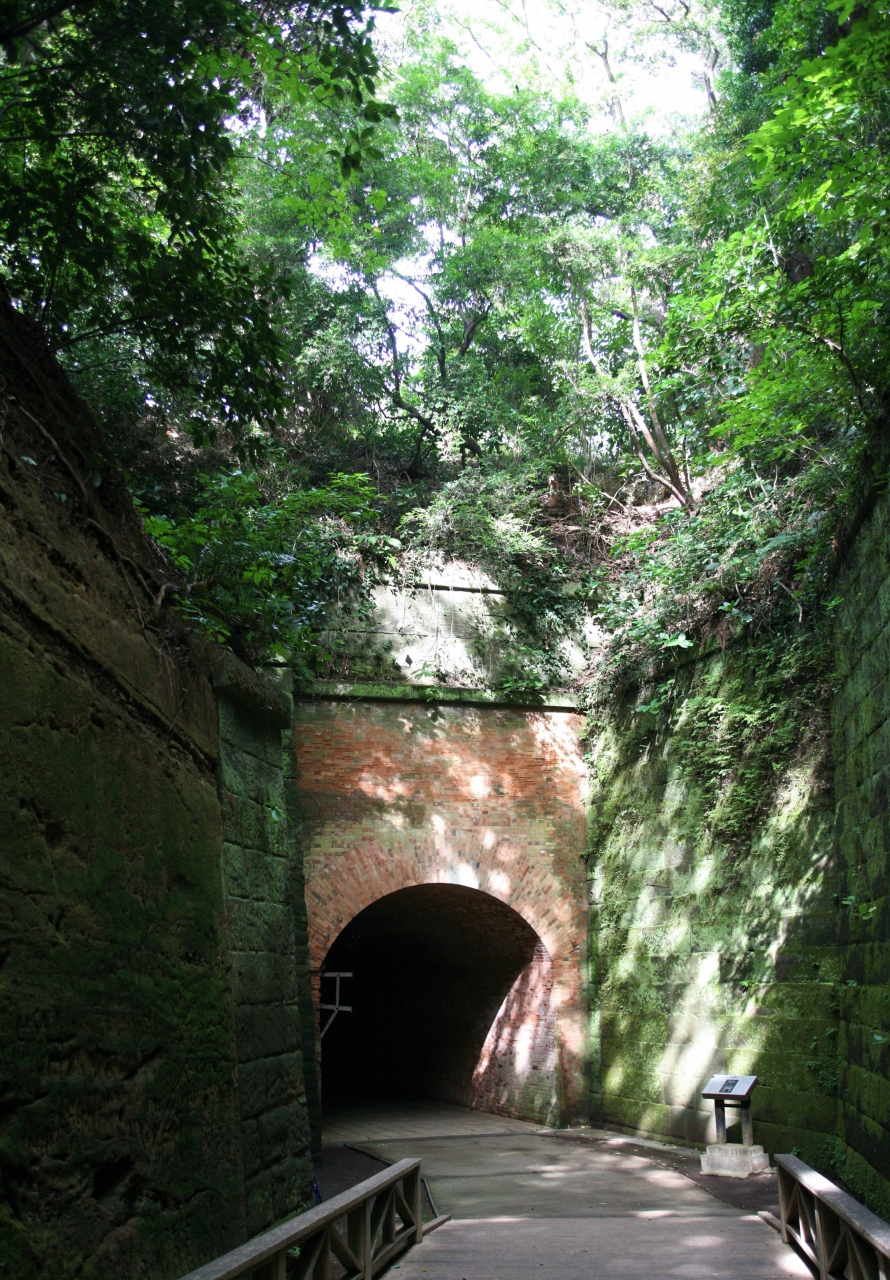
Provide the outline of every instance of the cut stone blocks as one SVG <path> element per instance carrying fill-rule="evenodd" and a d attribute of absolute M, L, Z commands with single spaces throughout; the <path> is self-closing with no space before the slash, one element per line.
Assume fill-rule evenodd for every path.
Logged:
<path fill-rule="evenodd" d="M 749 1146 L 732 1143 L 708 1144 L 705 1154 L 701 1156 L 702 1173 L 728 1177 L 745 1178 L 751 1174 L 766 1171 L 769 1167 L 769 1159 L 761 1145 L 757 1144 Z"/>

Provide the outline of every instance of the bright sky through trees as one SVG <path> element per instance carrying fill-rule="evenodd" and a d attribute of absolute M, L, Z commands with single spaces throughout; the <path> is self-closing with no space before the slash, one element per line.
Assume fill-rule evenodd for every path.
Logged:
<path fill-rule="evenodd" d="M 606 53 L 628 119 L 646 118 L 650 133 L 672 132 L 681 119 L 690 125 L 707 112 L 707 97 L 701 78 L 701 58 L 658 29 L 666 25 L 653 5 L 628 6 L 624 9 L 576 0 L 439 0 L 406 0 L 395 15 L 380 14 L 377 23 L 381 47 L 398 59 L 407 25 L 427 23 L 459 48 L 462 62 L 493 92 L 510 92 L 516 84 L 558 93 L 571 87 L 585 103 L 607 109 L 599 127 L 612 128 L 617 122 L 609 105 L 613 95 L 601 54 Z"/>
<path fill-rule="evenodd" d="M 669 135 L 700 120 L 707 111 L 707 98 L 700 76 L 701 58 L 649 26 L 658 11 L 643 5 L 619 14 L 606 5 L 570 0 L 438 0 L 405 0 L 398 13 L 378 15 L 378 43 L 385 60 L 395 67 L 409 55 L 409 31 L 422 26 L 457 45 L 460 60 L 491 92 L 504 93 L 527 87 L 550 93 L 573 92 L 594 111 L 590 121 L 591 132 L 611 132 L 623 127 L 614 96 L 620 94 L 621 112 L 629 123 L 643 122 L 652 136 Z M 426 346 L 426 334 L 412 322 L 420 302 L 417 292 L 397 274 L 389 274 L 380 281 L 381 292 L 392 301 L 400 349 L 417 354 Z M 420 279 L 425 274 L 421 260 L 395 264 L 398 273 Z M 605 62 L 617 83 L 610 85 Z"/>

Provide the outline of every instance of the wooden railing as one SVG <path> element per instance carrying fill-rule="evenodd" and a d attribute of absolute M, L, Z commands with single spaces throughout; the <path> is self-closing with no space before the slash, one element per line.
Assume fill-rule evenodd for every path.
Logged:
<path fill-rule="evenodd" d="M 890 1280 L 890 1226 L 795 1156 L 777 1155 L 782 1231 L 783 1239 L 794 1247 L 821 1280 Z"/>
<path fill-rule="evenodd" d="M 234 1280 L 238 1277 L 253 1276 L 255 1280 L 331 1280 L 333 1261 L 340 1262 L 347 1280 L 370 1280 L 410 1245 L 421 1242 L 425 1234 L 447 1221 L 450 1215 L 440 1215 L 424 1225 L 422 1219 L 420 1159 L 404 1160 L 328 1201 L 268 1231 L 232 1251 L 188 1274 L 183 1280 Z"/>

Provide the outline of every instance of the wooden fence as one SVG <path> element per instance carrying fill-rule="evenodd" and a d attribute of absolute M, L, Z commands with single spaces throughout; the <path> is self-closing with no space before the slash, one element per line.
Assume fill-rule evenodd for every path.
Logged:
<path fill-rule="evenodd" d="M 425 1234 L 447 1221 L 450 1215 L 440 1215 L 424 1225 L 422 1221 L 420 1159 L 404 1160 L 324 1203 L 268 1231 L 232 1251 L 188 1274 L 183 1280 L 230 1280 L 251 1275 L 256 1280 L 331 1280 L 333 1264 L 339 1261 L 348 1280 L 370 1280 L 412 1244 L 421 1242 Z"/>
<path fill-rule="evenodd" d="M 782 1231 L 783 1239 L 800 1254 L 820 1280 L 890 1280 L 890 1226 L 796 1157 L 777 1154 Z"/>

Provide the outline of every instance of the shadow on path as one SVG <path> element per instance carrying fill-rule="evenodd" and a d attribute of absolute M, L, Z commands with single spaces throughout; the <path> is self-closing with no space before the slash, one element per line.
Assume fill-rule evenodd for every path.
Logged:
<path fill-rule="evenodd" d="M 412 1121 L 403 1116 L 400 1124 L 440 1130 L 436 1135 L 357 1141 L 355 1155 L 389 1163 L 407 1156 L 420 1156 L 438 1210 L 454 1217 L 398 1263 L 399 1280 L 530 1280 L 550 1275 L 562 1280 L 679 1277 L 685 1280 L 719 1276 L 723 1280 L 774 1280 L 810 1276 L 803 1264 L 758 1215 L 758 1210 L 777 1210 L 774 1174 L 743 1181 L 702 1177 L 695 1154 L 598 1131 L 534 1131 L 529 1125 L 509 1131 L 467 1132 L 465 1126 L 485 1122 L 469 1115 L 437 1118 L 430 1110 Z"/>

